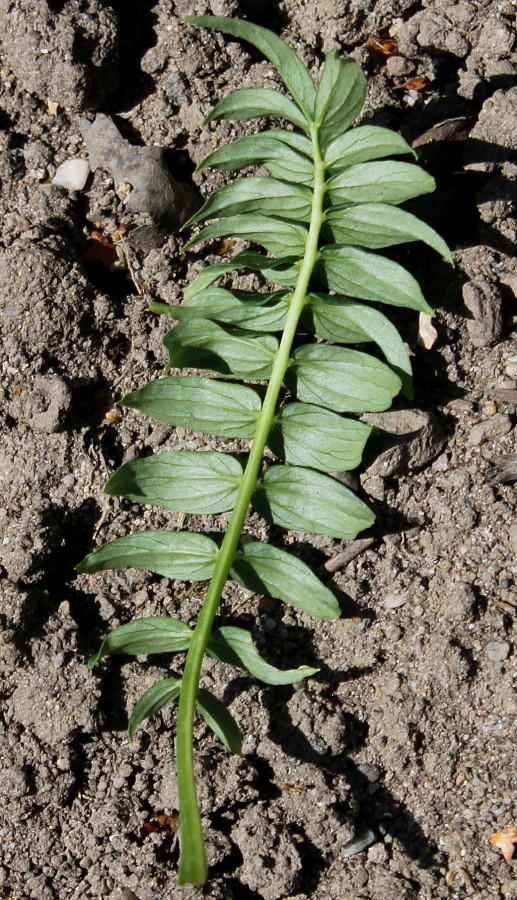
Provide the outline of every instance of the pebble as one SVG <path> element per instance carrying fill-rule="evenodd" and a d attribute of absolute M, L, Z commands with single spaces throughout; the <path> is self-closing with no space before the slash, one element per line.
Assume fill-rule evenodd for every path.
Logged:
<path fill-rule="evenodd" d="M 485 442 L 509 433 L 512 427 L 512 423 L 510 417 L 504 413 L 499 413 L 486 420 L 479 423 L 472 428 L 468 439 L 469 443 L 474 446 L 479 446 Z"/>
<path fill-rule="evenodd" d="M 84 189 L 90 173 L 90 167 L 87 161 L 82 159 L 77 158 L 66 161 L 59 166 L 52 180 L 52 183 L 67 190 L 76 191 L 80 191 Z"/>
<path fill-rule="evenodd" d="M 390 75 L 399 76 L 410 74 L 414 69 L 414 65 L 411 61 L 400 55 L 394 55 L 386 59 L 386 67 Z"/>
<path fill-rule="evenodd" d="M 395 609 L 400 607 L 404 605 L 407 601 L 407 597 L 401 594 L 395 593 L 388 593 L 384 598 L 382 602 L 383 607 L 387 609 Z"/>
<path fill-rule="evenodd" d="M 513 358 L 506 363 L 505 369 L 505 373 L 511 378 L 517 378 L 517 359 Z"/>
<path fill-rule="evenodd" d="M 343 854 L 346 858 L 364 850 L 376 841 L 376 834 L 367 826 L 360 828 L 355 838 L 343 847 Z"/>
<path fill-rule="evenodd" d="M 498 662 L 505 661 L 511 653 L 511 645 L 507 642 L 500 642 L 492 641 L 487 644 L 486 649 L 486 654 L 489 660 Z"/>

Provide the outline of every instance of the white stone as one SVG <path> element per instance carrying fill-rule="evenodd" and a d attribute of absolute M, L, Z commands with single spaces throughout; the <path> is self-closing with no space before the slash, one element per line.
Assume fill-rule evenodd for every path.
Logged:
<path fill-rule="evenodd" d="M 88 162 L 82 159 L 77 158 L 66 161 L 59 166 L 52 180 L 52 183 L 67 190 L 76 191 L 81 191 L 85 186 L 90 172 L 90 168 Z"/>

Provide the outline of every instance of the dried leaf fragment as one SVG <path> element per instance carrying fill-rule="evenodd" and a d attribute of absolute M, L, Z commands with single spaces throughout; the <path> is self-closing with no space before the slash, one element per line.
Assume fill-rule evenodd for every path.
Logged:
<path fill-rule="evenodd" d="M 426 76 L 422 76 L 420 77 L 416 77 L 407 81 L 402 84 L 395 86 L 395 90 L 413 90 L 418 91 L 422 90 L 429 85 L 430 79 Z"/>
<path fill-rule="evenodd" d="M 391 56 L 397 52 L 397 42 L 388 35 L 384 34 L 373 35 L 368 38 L 365 45 L 367 46 L 375 51 L 385 57 Z"/>
<path fill-rule="evenodd" d="M 488 839 L 490 844 L 497 847 L 501 850 L 504 859 L 508 862 L 514 858 L 515 846 L 517 843 L 517 826 L 504 827 L 500 832 L 493 833 Z"/>
<path fill-rule="evenodd" d="M 438 333 L 432 322 L 432 318 L 428 313 L 421 312 L 419 315 L 418 338 L 418 343 L 426 349 L 432 349 L 435 345 L 438 339 Z"/>

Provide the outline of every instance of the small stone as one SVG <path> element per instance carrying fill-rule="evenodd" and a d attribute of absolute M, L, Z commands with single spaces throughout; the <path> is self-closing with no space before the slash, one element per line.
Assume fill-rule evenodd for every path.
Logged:
<path fill-rule="evenodd" d="M 483 402 L 482 407 L 482 414 L 488 417 L 493 416 L 497 413 L 498 409 L 496 402 L 492 400 L 488 400 Z"/>
<path fill-rule="evenodd" d="M 363 851 L 376 841 L 376 834 L 367 826 L 363 826 L 358 832 L 355 838 L 343 847 L 343 856 L 348 857 L 354 855 Z"/>
<path fill-rule="evenodd" d="M 84 189 L 90 173 L 90 167 L 87 161 L 82 159 L 76 159 L 68 160 L 59 166 L 52 180 L 52 183 L 67 190 L 76 191 L 80 191 Z"/>
<path fill-rule="evenodd" d="M 488 441 L 505 435 L 509 433 L 512 427 L 512 423 L 510 417 L 500 412 L 489 419 L 479 423 L 472 428 L 468 440 L 469 444 L 473 446 L 479 446 Z"/>
<path fill-rule="evenodd" d="M 390 75 L 397 76 L 403 76 L 409 74 L 414 71 L 414 66 L 413 62 L 400 55 L 394 55 L 386 59 L 386 67 Z"/>
<path fill-rule="evenodd" d="M 507 642 L 500 642 L 492 641 L 487 644 L 486 649 L 486 654 L 489 660 L 497 662 L 505 661 L 511 653 L 511 645 Z"/>
<path fill-rule="evenodd" d="M 505 373 L 511 378 L 517 378 L 517 360 L 511 358 L 507 363 L 505 367 Z"/>
<path fill-rule="evenodd" d="M 407 601 L 407 597 L 401 594 L 397 593 L 389 593 L 383 598 L 382 604 L 385 609 L 395 609 L 400 607 L 404 605 Z"/>

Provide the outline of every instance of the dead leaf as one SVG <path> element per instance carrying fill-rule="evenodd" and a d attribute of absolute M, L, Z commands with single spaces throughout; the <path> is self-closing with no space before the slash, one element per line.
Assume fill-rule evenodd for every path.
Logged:
<path fill-rule="evenodd" d="M 500 832 L 495 833 L 489 837 L 489 843 L 501 850 L 504 859 L 508 862 L 514 858 L 515 846 L 517 843 L 517 826 L 504 827 Z"/>
<path fill-rule="evenodd" d="M 416 77 L 407 81 L 402 84 L 395 86 L 395 90 L 414 90 L 418 91 L 422 90 L 429 85 L 430 79 L 424 75 L 420 77 Z"/>
<path fill-rule="evenodd" d="M 413 141 L 412 146 L 414 148 L 430 143 L 438 141 L 452 141 L 465 140 L 474 126 L 476 119 L 472 117 L 456 117 L 445 120 L 436 124 L 426 131 Z"/>
<path fill-rule="evenodd" d="M 113 243 L 100 232 L 94 229 L 90 236 L 90 240 L 88 245 L 81 255 L 82 262 L 101 262 L 107 269 L 111 271 L 115 268 L 119 258 L 115 244 Z"/>
<path fill-rule="evenodd" d="M 51 116 L 57 116 L 59 107 L 58 103 L 55 102 L 49 99 L 47 101 L 47 105 L 48 111 Z"/>
<path fill-rule="evenodd" d="M 418 338 L 418 343 L 426 349 L 432 349 L 435 345 L 438 339 L 438 333 L 432 322 L 432 318 L 429 314 L 422 312 L 419 315 Z"/>
<path fill-rule="evenodd" d="M 382 33 L 378 35 L 373 35 L 368 38 L 366 42 L 366 46 L 385 57 L 389 57 L 397 53 L 397 42 L 386 33 Z"/>
<path fill-rule="evenodd" d="M 236 239 L 229 238 L 224 241 L 216 250 L 217 255 L 224 255 L 228 253 L 232 250 L 236 243 Z"/>

